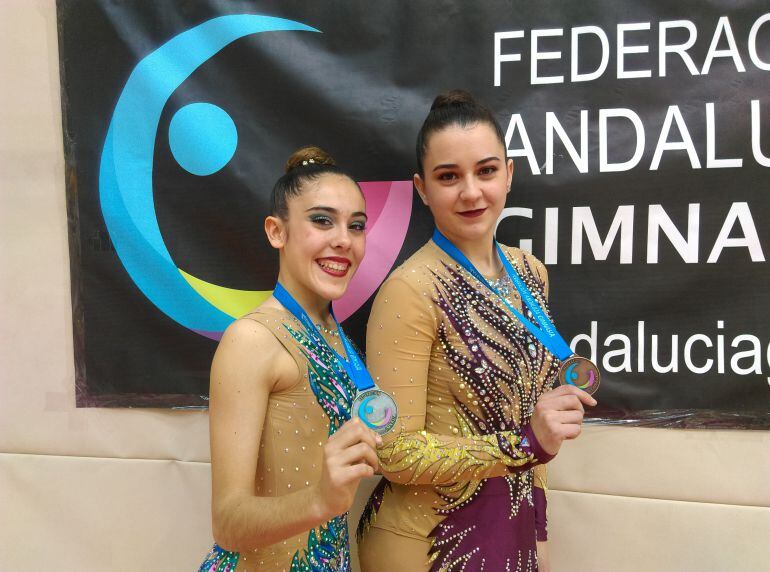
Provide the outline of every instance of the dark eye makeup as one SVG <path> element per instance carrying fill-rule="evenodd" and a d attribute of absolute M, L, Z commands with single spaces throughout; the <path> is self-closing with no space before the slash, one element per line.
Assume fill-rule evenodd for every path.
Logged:
<path fill-rule="evenodd" d="M 313 223 L 326 226 L 333 224 L 332 218 L 327 215 L 318 214 L 314 214 L 309 216 L 309 220 Z"/>
<path fill-rule="evenodd" d="M 334 219 L 328 215 L 324 214 L 312 214 L 307 218 L 314 224 L 326 227 L 334 225 Z M 349 223 L 349 229 L 356 231 L 364 231 L 366 227 L 366 220 L 357 220 Z"/>

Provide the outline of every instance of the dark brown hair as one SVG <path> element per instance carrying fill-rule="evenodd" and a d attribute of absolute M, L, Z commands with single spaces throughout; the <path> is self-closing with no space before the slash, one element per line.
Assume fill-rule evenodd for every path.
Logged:
<path fill-rule="evenodd" d="M 285 174 L 280 177 L 273 187 L 270 199 L 271 215 L 286 219 L 288 215 L 288 200 L 302 193 L 304 184 L 318 180 L 324 174 L 335 174 L 346 177 L 358 185 L 349 174 L 336 165 L 335 161 L 326 151 L 316 146 L 305 146 L 298 149 L 287 159 L 284 170 Z"/>
<path fill-rule="evenodd" d="M 469 92 L 462 90 L 451 90 L 438 95 L 434 100 L 430 110 L 417 136 L 416 151 L 418 169 L 419 175 L 423 175 L 423 161 L 427 148 L 429 137 L 434 133 L 455 125 L 462 127 L 471 126 L 481 123 L 485 123 L 492 127 L 502 145 L 506 147 L 502 129 L 492 113 L 487 107 L 477 101 Z"/>

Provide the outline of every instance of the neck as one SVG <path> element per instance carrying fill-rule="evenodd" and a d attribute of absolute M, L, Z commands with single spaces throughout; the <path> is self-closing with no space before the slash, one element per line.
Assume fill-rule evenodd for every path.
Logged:
<path fill-rule="evenodd" d="M 467 239 L 459 238 L 439 228 L 442 233 L 448 239 L 461 251 L 478 270 L 482 275 L 489 276 L 494 276 L 498 274 L 500 269 L 500 264 L 493 241 L 493 233 L 491 232 L 482 237 L 471 239 Z"/>
<path fill-rule="evenodd" d="M 279 272 L 278 280 L 289 293 L 304 310 L 315 324 L 328 324 L 330 320 L 330 301 L 321 297 L 292 278 L 282 272 Z"/>

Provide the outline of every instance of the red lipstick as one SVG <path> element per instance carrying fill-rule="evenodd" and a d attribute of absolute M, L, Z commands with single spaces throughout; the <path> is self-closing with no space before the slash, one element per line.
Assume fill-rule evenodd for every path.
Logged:
<path fill-rule="evenodd" d="M 326 257 L 315 260 L 323 272 L 335 277 L 343 277 L 347 274 L 351 264 L 349 259 L 342 257 Z"/>
<path fill-rule="evenodd" d="M 488 209 L 484 208 L 480 208 L 482 209 L 477 209 L 473 210 L 458 212 L 457 214 L 466 218 L 475 218 L 480 216 Z"/>

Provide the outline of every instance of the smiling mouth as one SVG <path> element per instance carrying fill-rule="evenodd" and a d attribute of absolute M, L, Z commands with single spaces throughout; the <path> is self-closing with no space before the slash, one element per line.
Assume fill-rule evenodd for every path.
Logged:
<path fill-rule="evenodd" d="M 352 263 L 344 259 L 326 259 L 319 259 L 315 261 L 323 271 L 331 276 L 342 277 L 346 275 Z"/>
<path fill-rule="evenodd" d="M 482 215 L 487 209 L 486 208 L 483 208 L 479 209 L 472 210 L 460 212 L 456 213 L 466 218 L 475 218 Z"/>

